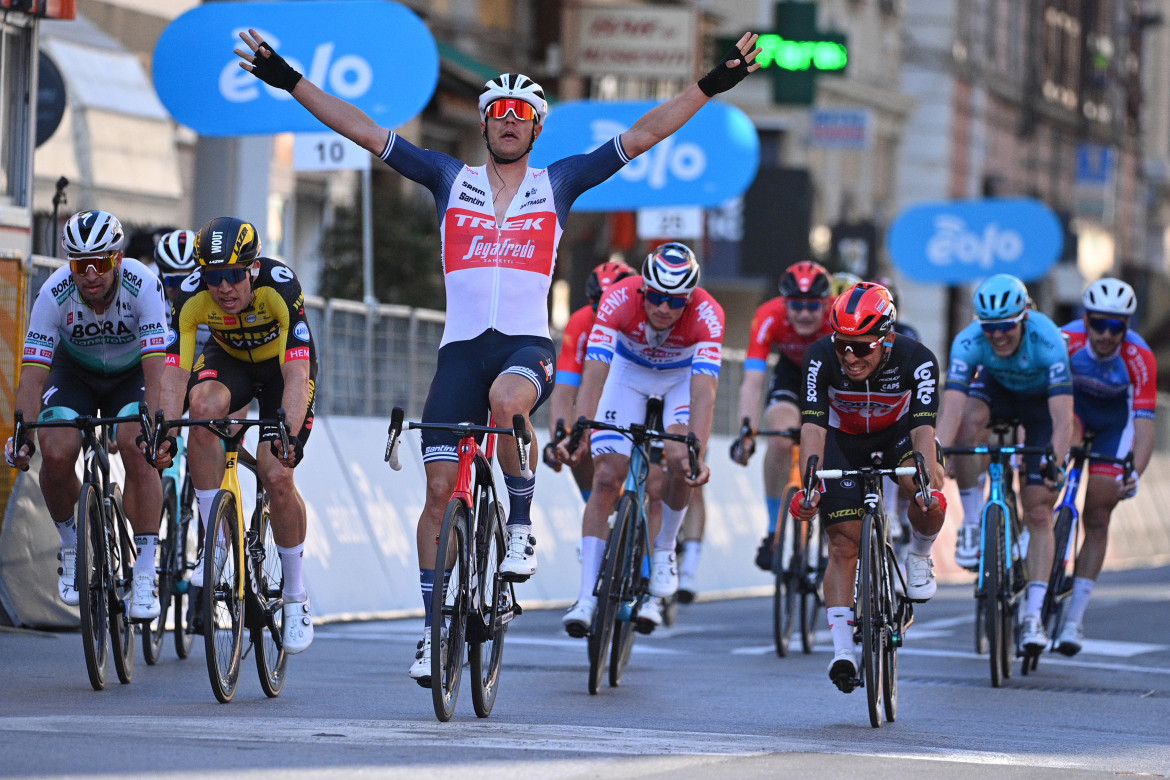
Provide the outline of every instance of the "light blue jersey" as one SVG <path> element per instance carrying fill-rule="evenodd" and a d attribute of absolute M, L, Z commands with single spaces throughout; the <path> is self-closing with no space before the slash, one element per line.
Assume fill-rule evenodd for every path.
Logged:
<path fill-rule="evenodd" d="M 967 394 L 973 376 L 980 365 L 1000 385 L 1009 391 L 1020 394 L 1054 396 L 1071 394 L 1073 388 L 1067 347 L 1060 330 L 1049 317 L 1039 312 L 1029 311 L 1024 326 L 1024 332 L 1019 348 L 1011 356 L 998 357 L 984 334 L 978 321 L 971 323 L 958 334 L 952 345 L 946 385 L 947 390 L 959 390 Z"/>

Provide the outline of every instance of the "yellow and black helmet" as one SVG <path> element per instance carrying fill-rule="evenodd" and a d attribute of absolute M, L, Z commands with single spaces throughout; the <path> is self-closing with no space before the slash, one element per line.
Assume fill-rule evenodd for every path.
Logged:
<path fill-rule="evenodd" d="M 200 266 L 226 267 L 251 264 L 259 255 L 261 246 L 257 231 L 252 223 L 233 217 L 219 217 L 208 222 L 199 231 L 195 240 L 195 254 Z"/>

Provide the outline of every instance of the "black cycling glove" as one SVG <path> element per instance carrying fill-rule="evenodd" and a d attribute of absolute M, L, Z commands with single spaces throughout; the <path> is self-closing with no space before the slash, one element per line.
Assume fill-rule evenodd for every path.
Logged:
<path fill-rule="evenodd" d="M 733 45 L 716 66 L 698 81 L 698 85 L 702 92 L 709 97 L 713 97 L 717 94 L 730 90 L 748 75 L 748 64 L 745 56 L 736 45 Z M 739 64 L 733 67 L 729 67 L 725 64 L 732 59 L 740 60 Z"/>
<path fill-rule="evenodd" d="M 259 79 L 270 86 L 292 92 L 302 77 L 301 73 L 292 68 L 267 42 L 259 43 L 260 48 L 268 52 L 269 56 L 265 58 L 259 50 L 255 53 L 252 72 Z"/>

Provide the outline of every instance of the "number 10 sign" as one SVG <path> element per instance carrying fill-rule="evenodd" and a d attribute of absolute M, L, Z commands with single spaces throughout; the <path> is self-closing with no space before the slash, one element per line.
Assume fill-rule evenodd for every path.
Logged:
<path fill-rule="evenodd" d="M 299 172 L 308 171 L 337 170 L 365 170 L 369 168 L 371 156 L 368 151 L 344 137 L 332 132 L 300 133 L 295 135 L 294 150 L 294 169 Z"/>

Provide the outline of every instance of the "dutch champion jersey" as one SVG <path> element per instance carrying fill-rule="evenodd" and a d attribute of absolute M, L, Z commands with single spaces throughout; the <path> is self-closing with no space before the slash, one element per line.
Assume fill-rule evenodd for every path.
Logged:
<path fill-rule="evenodd" d="M 576 155 L 554 162 L 546 169 L 529 168 L 501 223 L 497 224 L 493 205 L 492 184 L 485 165 L 473 168 L 444 153 L 420 149 L 391 131 L 381 158 L 397 171 L 429 188 L 435 198 L 440 226 L 447 309 L 442 344 L 473 339 L 491 328 L 507 335 L 528 335 L 549 338 L 547 303 L 559 243 L 570 208 L 578 195 L 607 179 L 629 161 L 617 137 L 587 154 Z"/>
<path fill-rule="evenodd" d="M 99 315 L 81 298 L 68 265 L 58 268 L 42 286 L 33 305 L 23 350 L 22 365 L 49 368 L 56 350 L 60 348 L 74 361 L 87 370 L 104 375 L 120 373 L 138 365 L 142 357 L 163 356 L 166 348 L 167 320 L 161 283 L 154 273 L 136 259 L 123 258 L 118 275 L 115 296 L 103 314 Z"/>
<path fill-rule="evenodd" d="M 641 276 L 631 276 L 610 286 L 601 298 L 596 319 L 589 337 L 586 359 L 612 363 L 614 355 L 640 366 L 657 370 L 690 369 L 692 374 L 703 374 L 718 377 L 721 363 L 721 347 L 724 330 L 724 313 L 722 308 L 708 292 L 700 288 L 695 289 L 681 317 L 671 328 L 666 338 L 657 344 L 649 327 L 642 291 L 643 280 Z"/>

